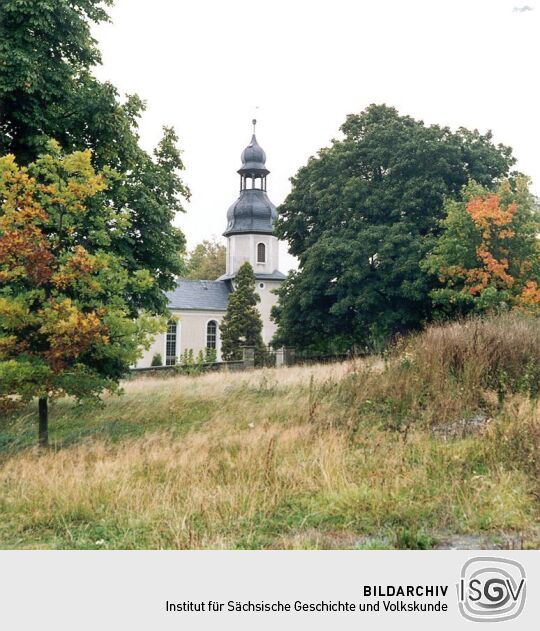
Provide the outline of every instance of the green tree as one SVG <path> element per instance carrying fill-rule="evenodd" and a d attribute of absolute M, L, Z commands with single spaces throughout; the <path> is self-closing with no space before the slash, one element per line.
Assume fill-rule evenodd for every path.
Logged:
<path fill-rule="evenodd" d="M 437 312 L 441 317 L 454 317 L 472 312 L 481 313 L 504 309 L 516 308 L 540 313 L 540 242 L 537 236 L 540 232 L 540 213 L 528 188 L 527 178 L 517 178 L 513 183 L 505 179 L 494 192 L 472 182 L 465 187 L 462 200 L 446 200 L 446 216 L 442 223 L 443 231 L 432 252 L 423 263 L 423 267 L 438 278 L 440 285 L 430 292 Z"/>
<path fill-rule="evenodd" d="M 106 202 L 119 213 L 129 214 L 130 220 L 125 230 L 116 232 L 110 242 L 110 250 L 120 256 L 131 274 L 146 270 L 155 277 L 156 282 L 131 295 L 129 305 L 133 315 L 141 308 L 163 313 L 166 309 L 165 291 L 174 289 L 175 277 L 185 271 L 182 263 L 185 244 L 183 233 L 172 225 L 176 213 L 183 210 L 182 201 L 190 196 L 178 173 L 183 167 L 174 130 L 165 127 L 162 139 L 152 156 L 139 147 L 137 125 L 145 106 L 139 97 L 133 94 L 122 100 L 112 84 L 98 81 L 92 74 L 93 68 L 102 61 L 91 31 L 91 25 L 108 20 L 106 10 L 113 0 L 38 0 L 31 2 L 16 0 L 2 0 L 0 15 L 0 155 L 13 153 L 20 165 L 27 165 L 45 150 L 49 139 L 56 139 L 66 152 L 91 148 L 94 166 L 99 170 L 112 169 L 119 175 L 108 185 Z M 101 215 L 89 212 L 88 219 Z M 103 202 L 90 199 L 89 204 Z"/>
<path fill-rule="evenodd" d="M 220 326 L 222 344 L 221 351 L 225 360 L 237 360 L 242 358 L 241 346 L 249 346 L 254 347 L 256 360 L 260 359 L 264 353 L 265 349 L 261 334 L 262 330 L 262 321 L 257 306 L 260 299 L 255 290 L 256 279 L 251 265 L 247 261 L 240 268 L 234 280 L 235 290 L 230 294 L 226 313 Z"/>
<path fill-rule="evenodd" d="M 110 251 L 111 229 L 125 229 L 126 217 L 103 201 L 109 175 L 93 170 L 90 150 L 63 156 L 57 143 L 50 142 L 50 153 L 42 156 L 27 168 L 18 166 L 13 155 L 0 158 L 0 410 L 37 398 L 39 411 L 39 441 L 44 447 L 48 442 L 48 400 L 69 394 L 79 400 L 96 399 L 103 390 L 116 391 L 120 380 L 139 356 L 141 347 L 149 348 L 149 337 L 164 325 L 160 320 L 142 314 L 136 319 L 132 318 L 126 297 L 143 290 L 154 283 L 148 272 L 141 270 L 129 275 L 122 257 Z M 93 230 L 87 231 L 88 217 L 93 214 Z"/>
<path fill-rule="evenodd" d="M 432 279 L 419 265 L 439 234 L 445 197 L 458 198 L 469 177 L 488 187 L 507 172 L 514 161 L 509 148 L 493 144 L 491 135 L 463 129 L 456 131 L 434 125 L 428 126 L 385 105 L 372 105 L 359 115 L 349 115 L 341 129 L 343 137 L 311 158 L 292 180 L 292 190 L 279 209 L 277 235 L 288 242 L 291 253 L 299 258 L 299 271 L 291 274 L 279 291 L 279 304 L 273 313 L 279 327 L 274 343 L 314 349 L 344 349 L 369 340 L 416 328 L 431 317 L 430 291 Z"/>
<path fill-rule="evenodd" d="M 187 272 L 186 276 L 188 279 L 203 280 L 214 280 L 225 274 L 226 268 L 226 247 L 214 239 L 212 240 L 205 240 L 199 244 L 189 253 L 187 261 Z"/>

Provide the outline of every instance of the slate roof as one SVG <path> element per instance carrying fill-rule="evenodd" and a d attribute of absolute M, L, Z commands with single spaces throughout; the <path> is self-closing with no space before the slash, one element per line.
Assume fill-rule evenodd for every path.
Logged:
<path fill-rule="evenodd" d="M 227 226 L 224 236 L 229 236 L 233 234 L 249 233 L 264 234 L 273 234 L 273 225 L 277 218 L 277 209 L 268 197 L 266 192 L 260 189 L 246 189 L 241 192 L 239 197 L 229 208 L 227 214 Z"/>
<path fill-rule="evenodd" d="M 272 234 L 274 222 L 277 218 L 277 209 L 268 197 L 266 191 L 266 176 L 270 173 L 266 166 L 266 154 L 258 143 L 254 132 L 250 143 L 244 150 L 241 157 L 242 166 L 237 172 L 242 175 L 242 189 L 238 198 L 229 208 L 227 214 L 227 226 L 223 236 L 227 237 L 234 234 Z M 254 188 L 257 178 L 261 178 L 259 188 Z M 251 189 L 247 183 L 247 178 L 251 178 Z M 256 119 L 252 124 L 256 125 Z"/>
<path fill-rule="evenodd" d="M 228 298 L 230 291 L 230 283 L 225 280 L 211 281 L 191 280 L 179 279 L 175 290 L 167 293 L 168 305 L 168 309 L 187 310 L 216 311 L 226 311 L 228 302 Z"/>
<path fill-rule="evenodd" d="M 250 144 L 244 150 L 241 156 L 242 164 L 241 168 L 237 172 L 244 175 L 256 174 L 257 175 L 266 175 L 270 173 L 266 166 L 266 155 L 264 151 L 260 146 L 257 141 L 255 134 L 253 134 Z"/>

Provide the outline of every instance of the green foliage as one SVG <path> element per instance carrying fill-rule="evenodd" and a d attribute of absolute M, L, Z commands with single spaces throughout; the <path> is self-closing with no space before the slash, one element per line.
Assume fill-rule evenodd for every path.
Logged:
<path fill-rule="evenodd" d="M 146 107 L 140 98 L 133 94 L 122 100 L 113 85 L 98 81 L 92 74 L 93 67 L 101 62 L 100 54 L 91 35 L 91 25 L 108 20 L 106 9 L 113 0 L 76 0 L 67 2 L 3 0 L 0 15 L 0 154 L 13 153 L 21 165 L 29 164 L 45 151 L 50 138 L 55 138 L 67 152 L 90 148 L 93 152 L 93 164 L 99 170 L 113 169 L 116 173 L 102 198 L 88 201 L 97 205 L 108 204 L 126 222 L 110 226 L 109 251 L 119 255 L 130 275 L 149 273 L 157 282 L 143 284 L 130 297 L 128 304 L 133 317 L 140 308 L 163 314 L 166 310 L 166 300 L 163 292 L 174 288 L 175 277 L 184 273 L 183 258 L 185 242 L 182 232 L 171 224 L 176 213 L 183 210 L 181 199 L 189 197 L 189 191 L 179 178 L 178 171 L 183 169 L 174 130 L 165 127 L 162 139 L 152 156 L 138 146 L 138 120 Z M 89 220 L 100 216 L 99 212 L 88 214 Z M 89 231 L 95 227 L 91 225 L 84 228 Z"/>
<path fill-rule="evenodd" d="M 206 363 L 214 363 L 216 360 L 216 350 L 208 348 L 199 351 L 196 356 L 192 348 L 184 350 L 179 359 L 179 364 L 183 366 L 189 366 L 202 365 Z"/>
<path fill-rule="evenodd" d="M 182 374 L 197 375 L 201 374 L 204 360 L 202 350 L 196 357 L 192 348 L 188 349 L 185 349 L 178 359 L 176 370 Z"/>
<path fill-rule="evenodd" d="M 191 347 L 190 349 L 185 349 L 179 358 L 176 368 L 177 372 L 182 374 L 197 375 L 203 374 L 205 365 L 215 363 L 217 358 L 216 350 L 208 348 L 201 350 L 195 355 L 194 351 Z"/>
<path fill-rule="evenodd" d="M 184 349 L 182 353 L 179 358 L 178 363 L 183 366 L 191 366 L 195 364 L 194 352 L 192 348 L 188 349 Z"/>
<path fill-rule="evenodd" d="M 532 477 L 534 495 L 538 498 L 540 494 L 540 418 L 537 412 L 520 418 L 519 412 L 514 408 L 509 411 L 502 420 L 493 427 L 489 435 L 491 449 L 494 456 L 510 470 L 520 470 Z"/>
<path fill-rule="evenodd" d="M 261 300 L 255 290 L 255 276 L 251 266 L 247 261 L 240 268 L 234 280 L 235 288 L 229 297 L 227 310 L 220 326 L 222 345 L 222 355 L 225 360 L 242 360 L 242 346 L 254 347 L 256 359 L 264 354 L 265 349 L 262 339 L 262 321 L 256 304 Z"/>
<path fill-rule="evenodd" d="M 359 115 L 350 115 L 341 129 L 345 137 L 320 150 L 292 179 L 292 191 L 279 209 L 277 235 L 288 242 L 291 253 L 299 258 L 299 271 L 292 273 L 279 291 L 280 303 L 273 313 L 279 328 L 274 344 L 321 350 L 339 350 L 365 343 L 374 329 L 378 338 L 417 328 L 431 317 L 430 292 L 433 280 L 420 267 L 420 263 L 432 247 L 439 233 L 445 197 L 458 198 L 470 177 L 487 187 L 506 173 L 514 161 L 509 148 L 493 144 L 491 135 L 460 129 L 456 132 L 437 126 L 428 126 L 385 105 L 372 105 Z"/>
<path fill-rule="evenodd" d="M 512 182 L 504 180 L 494 193 L 472 182 L 465 187 L 462 200 L 447 199 L 445 206 L 446 215 L 442 223 L 443 231 L 431 253 L 422 264 L 424 269 L 438 278 L 440 284 L 431 293 L 437 316 L 452 317 L 465 315 L 471 312 L 482 313 L 518 308 L 523 310 L 540 311 L 540 243 L 537 236 L 540 232 L 540 211 L 535 207 L 533 198 L 528 189 L 528 179 L 521 177 Z"/>
<path fill-rule="evenodd" d="M 74 99 L 80 76 L 93 66 L 101 62 L 101 57 L 91 33 L 91 23 L 99 23 L 107 20 L 106 6 L 112 4 L 112 0 L 76 0 L 69 2 L 3 0 L 0 15 L 0 92 L 3 108 L 3 115 L 0 120 L 0 153 L 14 152 L 21 163 L 27 164 L 44 151 L 48 135 L 61 140 L 57 133 L 50 133 L 51 127 L 58 131 L 65 129 L 62 135 L 68 135 L 72 128 L 72 120 L 79 115 L 74 111 L 70 117 L 62 105 L 69 99 Z"/>
<path fill-rule="evenodd" d="M 411 548 L 448 547 L 508 545 L 538 548 L 539 417 L 537 404 L 518 396 L 507 401 L 502 411 L 486 412 L 486 425 L 478 432 L 444 438 L 419 422 L 430 416 L 448 425 L 465 416 L 469 397 L 480 397 L 479 391 L 460 392 L 449 373 L 440 381 L 439 359 L 426 339 L 423 358 L 411 358 L 408 382 L 391 383 L 398 371 L 382 371 L 379 362 L 359 361 L 343 366 L 314 366 L 197 378 L 188 388 L 183 377 L 129 380 L 124 398 L 108 397 L 100 408 L 63 399 L 51 406 L 53 452 L 39 453 L 29 448 L 36 415 L 29 407 L 0 421 L 1 548 L 22 547 L 134 549 L 233 548 Z M 418 369 L 424 382 L 433 374 L 433 397 L 425 397 L 422 406 L 412 410 L 409 432 L 393 431 L 391 417 L 373 413 L 358 414 L 358 402 L 376 402 L 384 390 L 397 400 L 406 387 L 419 390 L 413 378 Z"/>
<path fill-rule="evenodd" d="M 186 278 L 197 280 L 215 280 L 224 274 L 226 270 L 226 247 L 222 244 L 215 240 L 205 240 L 196 246 L 189 254 L 187 261 L 187 269 Z"/>
<path fill-rule="evenodd" d="M 151 362 L 151 366 L 154 367 L 159 367 L 163 366 L 163 362 L 162 357 L 160 353 L 156 353 L 153 357 Z"/>
<path fill-rule="evenodd" d="M 126 223 L 100 196 L 107 186 L 107 174 L 94 172 L 90 151 L 62 155 L 57 143 L 50 143 L 50 152 L 25 168 L 19 168 L 12 156 L 0 158 L 0 405 L 5 407 L 37 397 L 45 399 L 69 395 L 79 400 L 98 398 L 103 390 L 116 391 L 120 380 L 139 356 L 141 347 L 148 348 L 150 338 L 164 326 L 161 320 L 142 313 L 138 318 L 132 318 L 128 301 L 132 294 L 151 281 L 142 273 L 129 276 L 123 259 L 108 247 L 111 238 L 107 226 Z"/>

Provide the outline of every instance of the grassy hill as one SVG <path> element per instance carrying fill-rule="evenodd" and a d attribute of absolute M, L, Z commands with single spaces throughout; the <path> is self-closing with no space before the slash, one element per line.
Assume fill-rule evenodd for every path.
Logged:
<path fill-rule="evenodd" d="M 515 319 L 435 328 L 402 344 L 389 358 L 325 365 L 206 375 L 197 377 L 145 378 L 125 383 L 125 396 L 105 398 L 103 407 L 77 406 L 71 401 L 56 402 L 51 413 L 52 450 L 40 452 L 34 445 L 37 420 L 33 406 L 0 421 L 0 548 L 311 548 L 539 547 L 540 485 L 540 410 L 537 398 L 540 334 L 536 320 Z"/>

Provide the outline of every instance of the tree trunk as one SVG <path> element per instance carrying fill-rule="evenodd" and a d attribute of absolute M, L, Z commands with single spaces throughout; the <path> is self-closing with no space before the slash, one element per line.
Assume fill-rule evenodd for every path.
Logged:
<path fill-rule="evenodd" d="M 39 410 L 39 445 L 44 448 L 48 447 L 48 400 L 45 396 L 45 398 L 39 398 L 38 406 Z"/>

